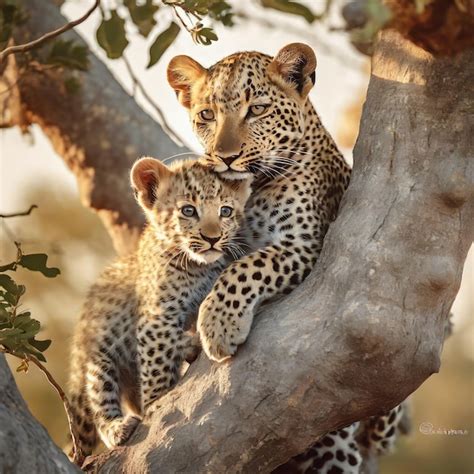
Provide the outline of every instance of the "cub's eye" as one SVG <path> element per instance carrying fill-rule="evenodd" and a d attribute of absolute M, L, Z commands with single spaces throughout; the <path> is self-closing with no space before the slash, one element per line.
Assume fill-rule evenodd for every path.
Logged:
<path fill-rule="evenodd" d="M 248 116 L 254 116 L 256 117 L 261 115 L 268 109 L 269 105 L 251 105 L 248 110 Z"/>
<path fill-rule="evenodd" d="M 227 218 L 231 216 L 233 212 L 233 208 L 229 206 L 222 206 L 220 209 L 220 217 L 222 217 Z"/>
<path fill-rule="evenodd" d="M 214 112 L 210 109 L 204 109 L 198 113 L 199 118 L 204 121 L 213 121 L 214 119 Z"/>
<path fill-rule="evenodd" d="M 190 205 L 186 205 L 181 208 L 181 213 L 186 217 L 192 217 L 196 215 L 196 209 L 194 206 Z"/>

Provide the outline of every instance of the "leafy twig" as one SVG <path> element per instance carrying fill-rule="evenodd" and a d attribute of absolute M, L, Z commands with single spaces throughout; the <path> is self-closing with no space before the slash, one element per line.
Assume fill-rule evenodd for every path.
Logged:
<path fill-rule="evenodd" d="M 8 55 L 12 54 L 23 53 L 30 50 L 40 46 L 44 43 L 53 38 L 58 36 L 80 24 L 86 20 L 100 4 L 100 0 L 95 0 L 93 5 L 83 16 L 76 20 L 72 21 L 53 31 L 47 33 L 40 37 L 25 44 L 7 47 L 7 48 L 0 52 L 0 64 Z"/>
<path fill-rule="evenodd" d="M 64 391 L 46 367 L 35 357 L 31 355 L 20 356 L 13 353 L 2 347 L 0 347 L 0 352 L 14 356 L 24 361 L 31 362 L 39 368 L 56 391 L 63 403 L 67 418 L 73 445 L 74 455 L 78 452 L 79 446 L 77 435 L 74 426 L 74 418 L 69 401 Z"/>
<path fill-rule="evenodd" d="M 24 216 L 27 216 L 35 209 L 39 207 L 36 205 L 31 205 L 29 209 L 27 211 L 15 213 L 7 214 L 0 214 L 0 218 L 8 218 Z"/>

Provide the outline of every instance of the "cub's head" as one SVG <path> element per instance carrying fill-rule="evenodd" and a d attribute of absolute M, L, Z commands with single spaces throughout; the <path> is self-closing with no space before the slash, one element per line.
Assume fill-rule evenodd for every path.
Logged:
<path fill-rule="evenodd" d="M 312 49 L 305 44 L 295 43 L 282 48 L 274 58 L 258 52 L 244 52 L 231 55 L 207 69 L 188 56 L 176 56 L 168 66 L 168 81 L 175 90 L 181 104 L 188 108 L 194 129 L 204 147 L 208 164 L 227 179 L 243 179 L 251 173 L 262 172 L 278 155 L 292 149 L 304 133 L 305 106 L 308 94 L 315 81 L 316 58 Z"/>
<path fill-rule="evenodd" d="M 204 164 L 197 161 L 179 162 L 168 167 L 157 159 L 145 157 L 137 161 L 131 171 L 131 180 L 138 202 L 145 212 L 148 221 L 153 226 L 158 237 L 165 240 L 177 255 L 186 255 L 190 260 L 203 264 L 215 262 L 225 254 L 235 256 L 239 254 L 241 246 L 238 240 L 238 231 L 243 218 L 244 206 L 250 194 L 251 179 L 239 181 L 227 182 L 221 179 Z"/>

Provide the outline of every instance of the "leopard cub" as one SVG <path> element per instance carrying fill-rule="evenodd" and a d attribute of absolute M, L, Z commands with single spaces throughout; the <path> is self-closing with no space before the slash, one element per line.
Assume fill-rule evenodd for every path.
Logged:
<path fill-rule="evenodd" d="M 79 452 L 71 454 L 77 464 L 92 452 L 100 437 L 108 448 L 123 444 L 130 436 L 150 404 L 160 397 L 177 382 L 182 361 L 195 353 L 195 337 L 185 330 L 191 319 L 197 316 L 199 305 L 228 261 L 239 256 L 241 243 L 239 231 L 245 204 L 250 193 L 250 180 L 225 182 L 198 160 L 168 166 L 153 158 L 143 158 L 136 162 L 131 172 L 131 180 L 138 202 L 144 211 L 148 222 L 135 253 L 118 260 L 105 271 L 90 291 L 74 336 L 70 386 L 70 399 L 74 413 L 75 429 L 79 439 Z"/>

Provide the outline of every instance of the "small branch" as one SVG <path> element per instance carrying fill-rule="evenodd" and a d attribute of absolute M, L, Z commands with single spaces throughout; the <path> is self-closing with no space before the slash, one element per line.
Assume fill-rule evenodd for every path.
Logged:
<path fill-rule="evenodd" d="M 30 215 L 34 208 L 35 209 L 39 207 L 36 205 L 31 205 L 29 209 L 26 211 L 17 213 L 7 214 L 0 214 L 0 218 L 8 218 L 24 216 Z"/>
<path fill-rule="evenodd" d="M 69 428 L 71 435 L 73 446 L 74 458 L 77 456 L 79 448 L 78 438 L 77 437 L 73 422 L 74 418 L 68 399 L 65 393 L 59 384 L 54 378 L 47 368 L 35 357 L 30 355 L 23 357 L 17 355 L 1 347 L 0 348 L 0 352 L 11 355 L 26 361 L 31 362 L 37 366 L 45 375 L 48 381 L 54 388 L 63 402 L 64 407 L 68 421 Z"/>
<path fill-rule="evenodd" d="M 76 458 L 79 453 L 79 444 L 78 440 L 74 426 L 74 416 L 71 409 L 68 398 L 65 393 L 61 387 L 56 381 L 52 375 L 40 361 L 33 356 L 26 356 L 27 360 L 35 364 L 45 375 L 51 385 L 53 386 L 60 397 L 63 403 L 66 414 L 68 420 L 68 424 L 71 435 L 73 447 L 74 458 Z"/>
<path fill-rule="evenodd" d="M 177 18 L 185 29 L 190 33 L 192 32 L 192 28 L 188 27 L 186 23 L 180 15 L 176 6 L 172 6 Z"/>
<path fill-rule="evenodd" d="M 7 48 L 0 52 L 0 64 L 8 55 L 12 54 L 23 53 L 30 50 L 38 47 L 49 40 L 56 37 L 80 24 L 85 21 L 100 4 L 100 0 L 95 0 L 93 5 L 83 16 L 76 20 L 72 21 L 53 31 L 49 32 L 38 38 L 30 42 L 21 45 L 11 46 Z"/>
<path fill-rule="evenodd" d="M 132 68 L 130 63 L 124 53 L 122 57 L 124 63 L 133 83 L 133 87 L 138 89 L 142 94 L 145 99 L 153 108 L 158 115 L 159 121 L 161 126 L 167 135 L 174 140 L 177 144 L 182 145 L 182 141 L 174 132 L 169 126 L 160 107 L 158 105 L 150 96 L 141 82 L 135 74 Z"/>

